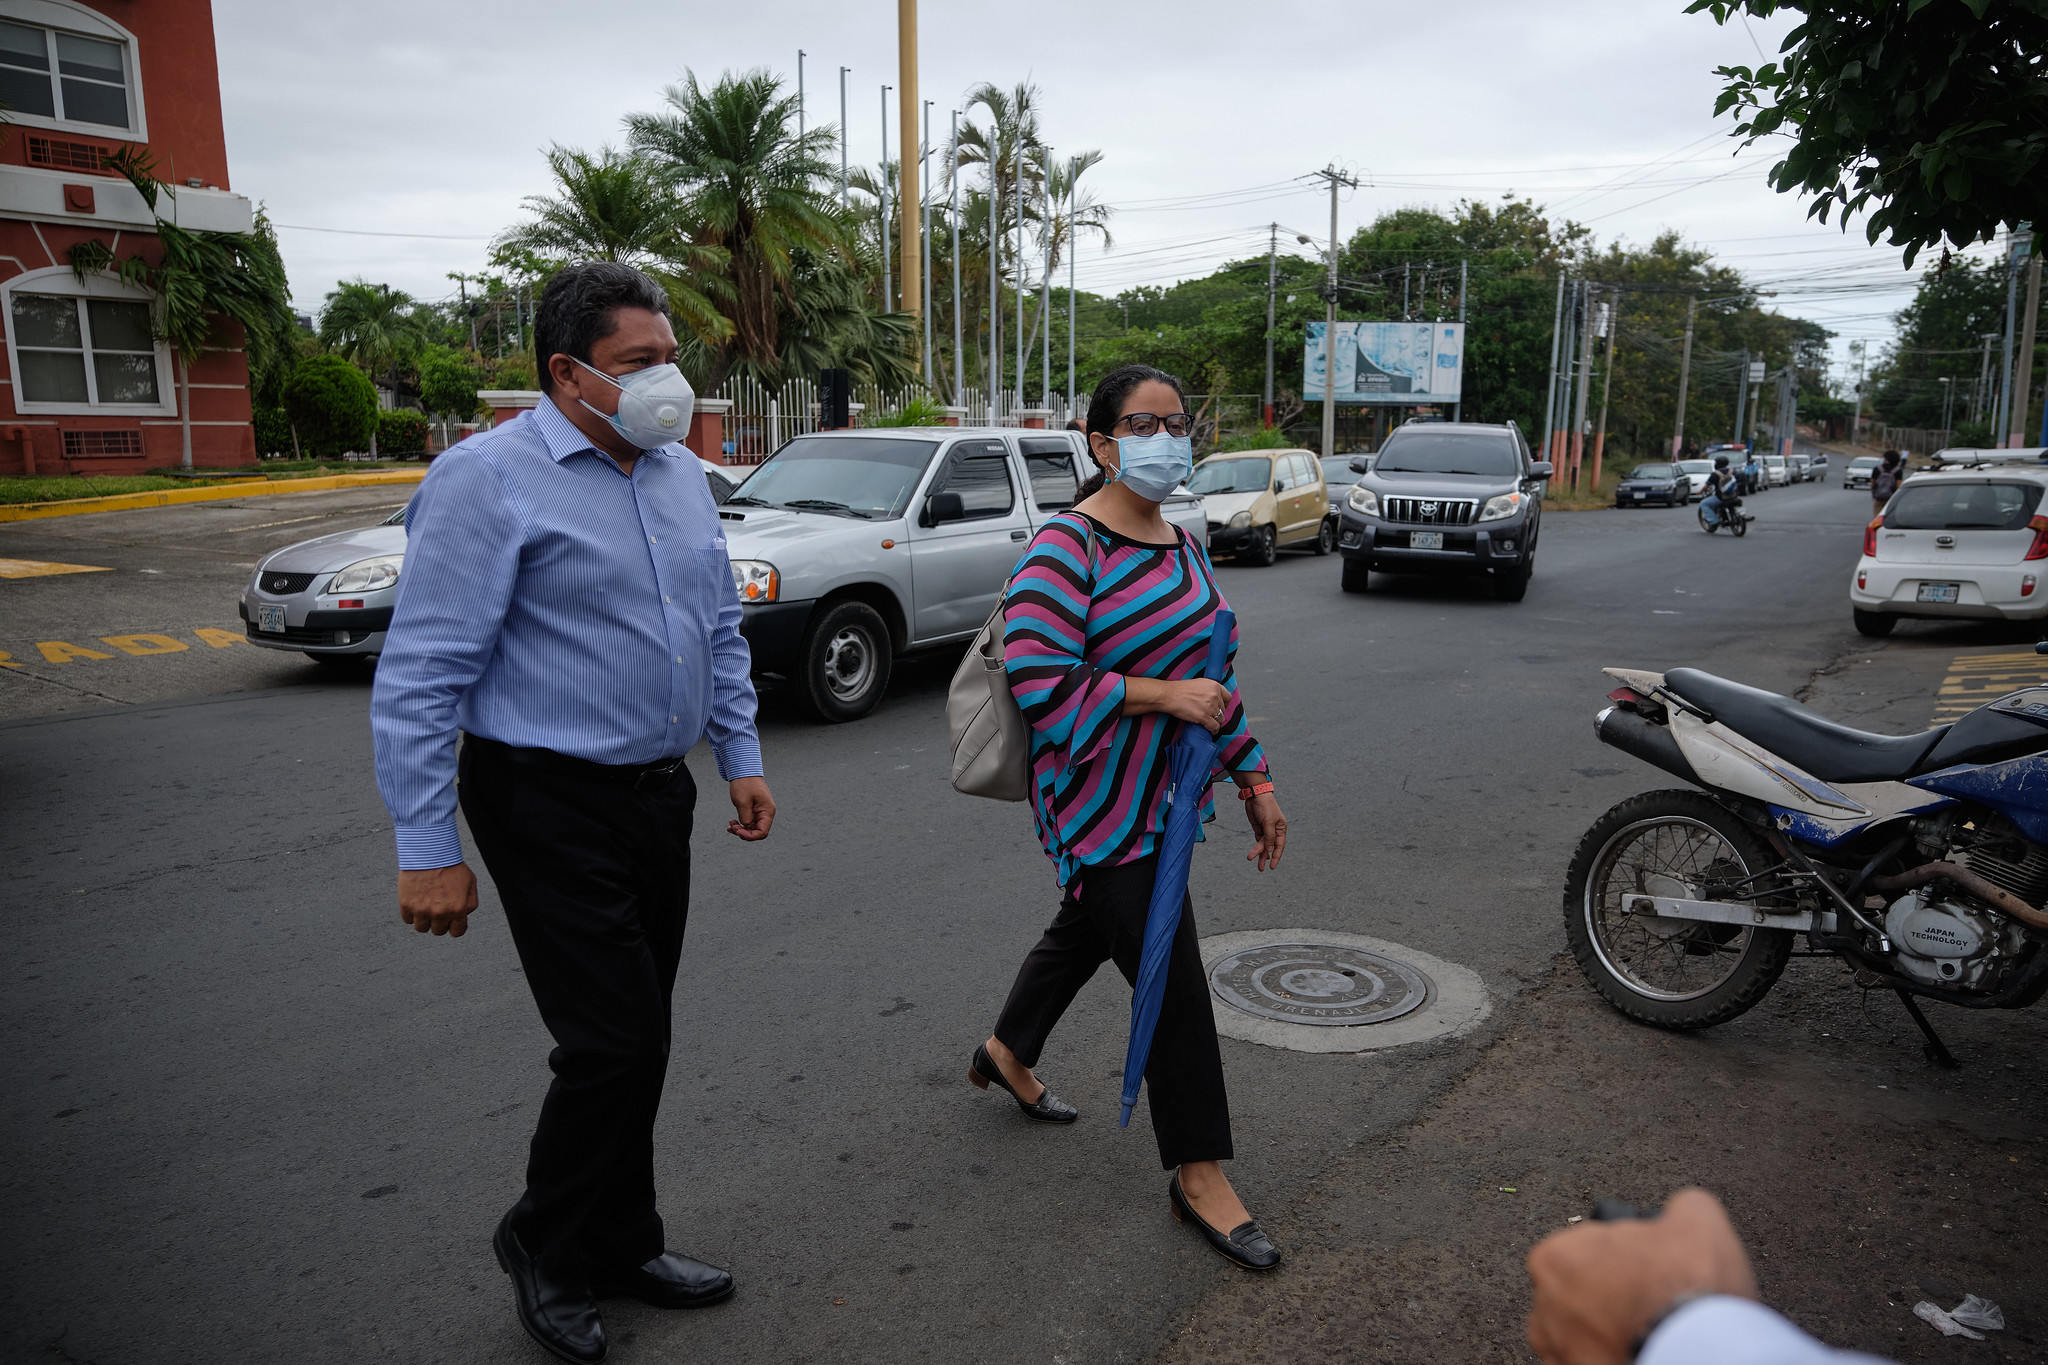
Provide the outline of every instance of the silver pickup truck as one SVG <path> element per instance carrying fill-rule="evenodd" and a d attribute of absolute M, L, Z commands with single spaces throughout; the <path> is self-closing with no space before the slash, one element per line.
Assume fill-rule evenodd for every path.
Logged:
<path fill-rule="evenodd" d="M 1079 485 L 1096 472 L 1081 433 L 1021 429 L 932 427 L 851 430 L 798 436 L 756 467 L 720 508 L 756 675 L 790 684 L 807 707 L 822 719 L 837 722 L 860 718 L 880 704 L 897 656 L 967 642 L 993 611 L 1001 590 L 1037 525 L 1072 505 Z M 1181 487 L 1165 503 L 1165 515 L 1202 545 L 1207 529 L 1201 501 Z"/>

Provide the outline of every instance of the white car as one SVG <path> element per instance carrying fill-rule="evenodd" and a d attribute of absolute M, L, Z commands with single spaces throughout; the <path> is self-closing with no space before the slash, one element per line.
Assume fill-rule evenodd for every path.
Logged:
<path fill-rule="evenodd" d="M 1767 486 L 1775 487 L 1788 485 L 1791 477 L 1786 459 L 1780 455 L 1764 455 L 1761 460 Z"/>
<path fill-rule="evenodd" d="M 1889 634 L 1900 618 L 2037 620 L 2048 616 L 2048 516 L 2041 515 L 2044 494 L 2048 494 L 2048 470 L 2034 466 L 1918 473 L 1907 478 L 1879 516 L 1868 525 L 1851 589 L 1854 623 L 1861 634 L 1874 637 Z"/>
<path fill-rule="evenodd" d="M 1714 467 L 1713 461 L 1710 457 L 1702 459 L 1689 459 L 1678 461 L 1678 467 L 1690 480 L 1690 494 L 1694 497 L 1703 496 Z"/>

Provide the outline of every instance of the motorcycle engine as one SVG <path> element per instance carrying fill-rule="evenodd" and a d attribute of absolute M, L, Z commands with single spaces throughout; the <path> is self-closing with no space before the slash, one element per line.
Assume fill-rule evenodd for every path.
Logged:
<path fill-rule="evenodd" d="M 1932 900 L 1924 887 L 1910 892 L 1891 904 L 1886 912 L 1885 931 L 1897 950 L 1896 969 L 1903 975 L 1930 985 L 1982 989 L 1993 966 L 2004 958 L 1998 951 L 2005 928 L 1998 915 L 1962 900 Z"/>

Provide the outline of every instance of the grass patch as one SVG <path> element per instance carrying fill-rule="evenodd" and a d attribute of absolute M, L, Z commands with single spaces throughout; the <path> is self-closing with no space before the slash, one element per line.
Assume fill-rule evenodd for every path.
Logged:
<path fill-rule="evenodd" d="M 1589 478 L 1583 479 L 1580 489 L 1575 492 L 1567 487 L 1563 479 L 1554 476 L 1544 502 L 1547 508 L 1557 510 L 1594 510 L 1614 506 L 1614 489 L 1623 476 L 1609 469 L 1603 469 L 1603 479 L 1595 486 Z"/>
<path fill-rule="evenodd" d="M 0 475 L 0 505 L 24 505 L 126 494 L 195 488 L 220 483 L 232 483 L 235 479 L 280 481 L 336 475 L 424 469 L 420 462 L 316 461 L 266 461 L 262 466 L 208 471 L 210 478 L 172 477 L 161 473 L 115 476 L 57 475 Z"/>

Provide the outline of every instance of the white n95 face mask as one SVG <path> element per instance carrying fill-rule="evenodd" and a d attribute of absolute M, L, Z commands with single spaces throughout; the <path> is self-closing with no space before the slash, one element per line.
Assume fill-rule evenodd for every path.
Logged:
<path fill-rule="evenodd" d="M 694 407 L 694 389 L 674 363 L 649 367 L 620 377 L 611 376 L 577 359 L 575 363 L 621 390 L 617 415 L 604 413 L 583 401 L 585 408 L 608 422 L 621 436 L 637 448 L 648 451 L 680 440 L 686 435 Z"/>

